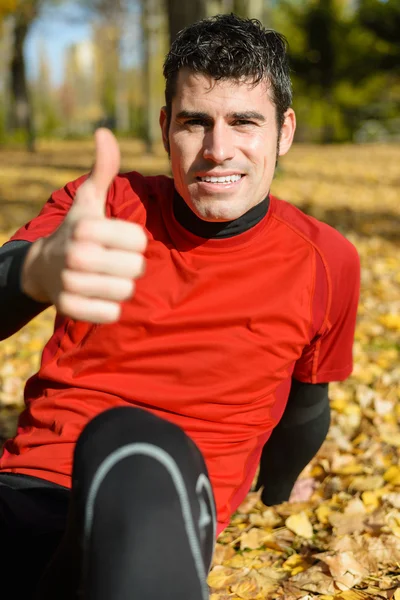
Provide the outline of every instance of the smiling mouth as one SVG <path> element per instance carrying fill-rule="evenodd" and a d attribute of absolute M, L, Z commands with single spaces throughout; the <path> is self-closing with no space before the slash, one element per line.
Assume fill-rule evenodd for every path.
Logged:
<path fill-rule="evenodd" d="M 244 175 L 240 174 L 234 174 L 236 175 L 223 176 L 219 177 L 215 176 L 210 176 L 196 177 L 197 181 L 206 183 L 223 184 L 230 184 L 238 182 L 238 181 L 244 177 Z"/>

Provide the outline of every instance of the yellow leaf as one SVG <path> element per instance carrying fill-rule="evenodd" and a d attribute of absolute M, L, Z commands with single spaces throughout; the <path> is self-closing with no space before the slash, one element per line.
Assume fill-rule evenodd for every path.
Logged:
<path fill-rule="evenodd" d="M 400 485 L 400 467 L 393 465 L 384 473 L 383 477 L 385 481 L 392 484 L 393 485 Z"/>
<path fill-rule="evenodd" d="M 217 565 L 210 572 L 207 578 L 207 583 L 211 588 L 220 589 L 226 588 L 230 585 L 242 580 L 249 573 L 250 569 L 246 568 L 240 569 L 236 569 L 228 568 L 223 566 Z"/>
<path fill-rule="evenodd" d="M 213 562 L 213 566 L 222 564 L 231 558 L 236 555 L 235 550 L 231 546 L 218 543 L 216 543 L 214 549 Z"/>
<path fill-rule="evenodd" d="M 400 331 L 400 315 L 396 314 L 386 314 L 388 315 L 383 315 L 379 317 L 379 322 L 389 329 L 394 329 L 392 330 Z"/>
<path fill-rule="evenodd" d="M 369 476 L 357 476 L 353 478 L 349 487 L 350 491 L 353 492 L 355 491 L 362 492 L 370 490 L 376 490 L 382 487 L 384 483 L 384 481 L 382 477 L 378 475 L 371 475 Z"/>
<path fill-rule="evenodd" d="M 346 465 L 335 471 L 337 474 L 342 475 L 355 475 L 360 474 L 364 472 L 364 465 L 360 464 L 353 462 L 353 463 Z"/>
<path fill-rule="evenodd" d="M 241 551 L 247 548 L 254 549 L 260 548 L 267 539 L 271 539 L 271 534 L 260 529 L 253 527 L 249 532 L 243 533 L 240 539 L 241 545 Z"/>
<path fill-rule="evenodd" d="M 362 493 L 361 497 L 363 502 L 366 507 L 377 508 L 379 507 L 380 503 L 380 496 L 379 491 L 366 491 Z"/>
<path fill-rule="evenodd" d="M 338 397 L 340 398 L 333 399 L 331 402 L 331 408 L 336 411 L 339 412 L 344 412 L 347 403 L 347 399 Z"/>
<path fill-rule="evenodd" d="M 302 557 L 298 554 L 293 554 L 282 564 L 282 568 L 289 570 L 289 571 L 298 566 L 304 562 Z"/>
<path fill-rule="evenodd" d="M 232 590 L 238 596 L 246 600 L 252 600 L 258 597 L 260 590 L 258 583 L 252 578 L 246 577 L 247 578 L 230 586 Z"/>
<path fill-rule="evenodd" d="M 397 536 L 398 537 L 400 537 L 400 511 L 393 510 L 388 513 L 385 517 L 385 521 L 390 528 L 393 534 Z"/>
<path fill-rule="evenodd" d="M 361 592 L 350 590 L 345 590 L 347 591 L 342 591 L 339 595 L 334 597 L 336 600 L 336 598 L 342 600 L 366 600 L 365 595 Z"/>
<path fill-rule="evenodd" d="M 381 434 L 381 440 L 389 445 L 397 447 L 395 448 L 400 448 L 400 432 L 384 432 L 382 433 Z"/>
<path fill-rule="evenodd" d="M 299 513 L 289 516 L 286 520 L 285 524 L 288 529 L 292 531 L 296 534 L 307 539 L 311 539 L 314 533 L 312 525 L 306 513 L 303 511 Z"/>
<path fill-rule="evenodd" d="M 332 512 L 330 508 L 326 504 L 322 504 L 317 507 L 317 508 L 315 512 L 320 523 L 324 525 L 328 525 L 329 523 L 329 516 Z"/>

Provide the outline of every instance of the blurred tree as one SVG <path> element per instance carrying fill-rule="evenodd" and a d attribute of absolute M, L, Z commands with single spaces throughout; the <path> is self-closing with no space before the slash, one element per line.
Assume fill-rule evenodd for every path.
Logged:
<path fill-rule="evenodd" d="M 361 24 L 371 30 L 380 38 L 385 41 L 393 44 L 400 53 L 400 4 L 399 0 L 359 0 L 359 16 Z"/>
<path fill-rule="evenodd" d="M 360 0 L 358 17 L 360 25 L 375 35 L 377 39 L 374 47 L 373 58 L 376 69 L 387 71 L 396 70 L 399 74 L 400 50 L 400 0 L 387 0 L 384 2 L 377 0 Z"/>
<path fill-rule="evenodd" d="M 304 34 L 304 50 L 300 53 L 291 53 L 292 66 L 297 75 L 305 82 L 307 87 L 314 90 L 323 100 L 326 108 L 324 121 L 321 133 L 321 142 L 330 143 L 334 138 L 334 128 L 331 116 L 333 112 L 334 99 L 333 94 L 334 85 L 337 80 L 339 59 L 338 52 L 342 30 L 342 26 L 337 3 L 333 0 L 318 0 L 308 3 L 306 9 L 298 4 L 290 4 L 290 12 L 292 17 L 303 30 Z"/>
<path fill-rule="evenodd" d="M 142 17 L 144 38 L 143 43 L 144 58 L 143 67 L 143 75 L 146 101 L 145 110 L 145 135 L 146 149 L 148 153 L 154 152 L 156 142 L 160 140 L 159 119 L 160 106 L 164 105 L 164 83 L 162 75 L 162 67 L 166 49 L 167 27 L 166 20 L 165 7 L 162 0 L 143 0 L 143 10 Z M 172 17 L 173 28 L 180 27 L 182 22 L 179 18 L 179 26 Z M 180 29 L 173 29 L 177 33 Z M 171 22 L 170 16 L 167 23 Z M 181 1 L 182 8 L 184 6 Z"/>
<path fill-rule="evenodd" d="M 207 14 L 209 17 L 218 14 L 226 14 L 233 13 L 244 18 L 254 18 L 259 19 L 262 23 L 266 20 L 269 10 L 269 3 L 264 0 L 207 0 L 206 4 Z"/>
<path fill-rule="evenodd" d="M 123 34 L 123 28 L 128 9 L 128 0 L 83 0 L 82 4 L 90 10 L 90 16 L 97 19 L 94 37 L 98 55 L 98 64 L 102 66 L 98 74 L 101 103 L 104 115 L 103 124 L 122 131 L 126 129 L 125 108 L 122 104 L 124 100 L 122 92 L 123 86 L 123 75 L 121 65 L 121 42 Z"/>
<path fill-rule="evenodd" d="M 171 44 L 175 38 L 177 33 L 182 29 L 198 20 L 203 18 L 207 15 L 206 4 L 206 0 L 193 0 L 186 2 L 179 0 L 166 0 L 167 11 L 168 15 L 168 21 L 170 40 Z"/>
<path fill-rule="evenodd" d="M 6 117 L 9 111 L 9 105 L 10 101 L 9 94 L 9 66 L 12 43 L 12 18 L 10 16 L 15 8 L 15 0 L 4 0 L 0 6 L 0 54 L 1 58 L 0 63 L 0 144 L 6 139 L 6 128 L 7 126 Z"/>
<path fill-rule="evenodd" d="M 27 34 L 32 23 L 38 14 L 39 8 L 40 0 L 16 0 L 13 15 L 14 24 L 13 41 L 10 69 L 10 81 L 12 101 L 10 108 L 10 120 L 9 125 L 12 130 L 22 130 L 26 133 L 27 145 L 29 151 L 35 151 L 35 137 L 33 121 L 32 109 L 27 82 L 24 52 L 24 45 Z"/>
<path fill-rule="evenodd" d="M 10 66 L 10 88 L 12 100 L 10 104 L 9 126 L 11 130 L 24 132 L 26 138 L 28 151 L 35 151 L 35 136 L 31 101 L 27 82 L 24 49 L 25 40 L 31 26 L 42 8 L 49 3 L 59 3 L 64 0 L 2 0 L 0 12 L 0 17 L 5 14 L 11 16 L 13 20 L 13 39 Z"/>
<path fill-rule="evenodd" d="M 367 5 L 370 12 L 374 6 L 381 23 L 376 29 L 383 30 L 388 17 L 394 21 L 398 9 L 389 8 L 390 3 L 400 7 L 399 1 L 361 0 L 357 3 L 346 0 L 309 0 L 302 2 L 295 0 L 279 0 L 273 13 L 273 27 L 285 34 L 289 41 L 289 53 L 295 90 L 294 105 L 299 114 L 298 139 L 307 139 L 327 143 L 351 138 L 363 119 L 378 118 L 381 111 L 377 107 L 389 102 L 385 97 L 390 95 L 399 59 L 392 43 L 378 38 L 372 28 L 367 28 L 363 11 Z"/>

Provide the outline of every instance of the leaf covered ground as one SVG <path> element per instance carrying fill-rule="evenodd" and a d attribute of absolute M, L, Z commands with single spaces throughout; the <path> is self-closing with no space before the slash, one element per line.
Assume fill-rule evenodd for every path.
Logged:
<path fill-rule="evenodd" d="M 362 285 L 354 349 L 355 370 L 347 382 L 330 384 L 332 422 L 328 437 L 317 456 L 303 472 L 290 502 L 273 507 L 264 507 L 257 492 L 251 492 L 232 518 L 230 526 L 218 537 L 212 568 L 208 579 L 212 600 L 282 598 L 288 600 L 333 600 L 400 599 L 400 209 L 400 149 L 399 145 L 315 147 L 297 145 L 280 163 L 272 190 L 277 196 L 293 202 L 303 210 L 335 227 L 354 243 L 361 257 Z M 0 151 L 0 242 L 5 241 L 20 226 L 36 214 L 51 191 L 88 170 L 91 165 L 93 145 L 89 142 L 44 142 L 35 156 L 16 150 Z M 24 381 L 37 369 L 42 347 L 51 333 L 54 316 L 54 309 L 48 309 L 19 332 L 0 344 L 0 440 L 12 435 L 22 403 Z M 169 172 L 168 164 L 162 152 L 151 158 L 145 155 L 139 143 L 124 141 L 122 145 L 123 170 L 135 169 L 145 173 Z"/>

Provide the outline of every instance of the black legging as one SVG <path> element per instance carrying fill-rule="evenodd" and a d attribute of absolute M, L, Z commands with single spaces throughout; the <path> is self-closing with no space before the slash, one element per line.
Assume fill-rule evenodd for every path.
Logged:
<path fill-rule="evenodd" d="M 34 478 L 4 474 L 0 474 L 0 538 L 3 549 L 2 569 L 16 584 L 14 597 L 26 600 L 76 600 L 106 600 L 149 599 L 203 600 L 209 597 L 206 579 L 211 563 L 215 540 L 215 505 L 204 459 L 196 445 L 180 428 L 144 410 L 130 407 L 121 407 L 104 412 L 89 423 L 78 440 L 75 451 L 71 494 L 69 490 Z M 297 476 L 319 449 L 329 428 L 330 414 L 326 385 L 317 386 L 312 393 L 300 383 L 293 383 L 291 396 L 282 419 L 263 449 L 257 487 L 264 486 L 262 498 L 266 504 L 274 504 L 287 500 Z M 35 596 L 33 590 L 45 569 Z"/>
<path fill-rule="evenodd" d="M 130 407 L 120 407 L 103 412 L 87 425 L 77 442 L 74 459 L 72 491 L 67 524 L 62 541 L 44 572 L 35 595 L 18 595 L 18 581 L 11 583 L 17 587 L 13 597 L 32 598 L 38 600 L 74 600 L 79 597 L 88 600 L 168 599 L 181 600 L 208 600 L 209 591 L 206 581 L 214 550 L 216 520 L 214 499 L 204 460 L 197 446 L 180 428 L 144 410 Z M 24 565 L 17 550 L 9 560 L 18 565 L 22 585 L 26 587 Z M 40 540 L 36 536 L 37 548 L 32 541 L 31 553 L 40 552 Z M 51 549 L 57 536 L 42 541 Z M 23 548 L 24 540 L 22 535 L 18 548 Z M 34 588 L 35 582 L 31 581 L 29 587 Z"/>

